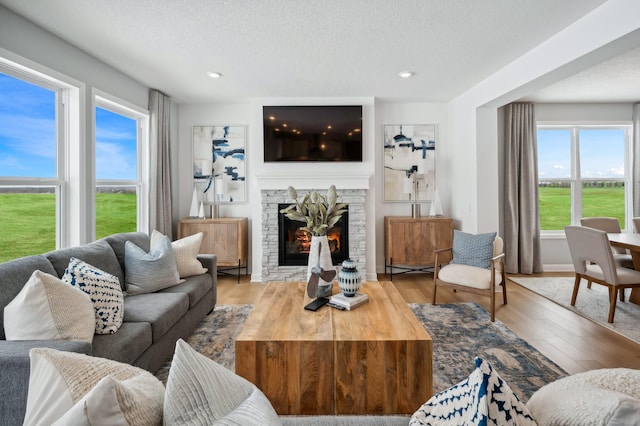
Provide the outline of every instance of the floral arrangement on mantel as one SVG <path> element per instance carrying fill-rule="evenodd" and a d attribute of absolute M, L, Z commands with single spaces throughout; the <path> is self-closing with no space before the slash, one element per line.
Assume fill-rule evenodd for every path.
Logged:
<path fill-rule="evenodd" d="M 346 210 L 347 204 L 337 202 L 337 195 L 335 185 L 331 185 L 328 190 L 326 196 L 319 193 L 314 189 L 307 194 L 299 202 L 297 191 L 291 186 L 288 187 L 288 196 L 296 202 L 279 211 L 289 219 L 296 221 L 305 222 L 306 226 L 299 229 L 307 231 L 313 236 L 324 236 L 330 228 L 334 226 Z"/>

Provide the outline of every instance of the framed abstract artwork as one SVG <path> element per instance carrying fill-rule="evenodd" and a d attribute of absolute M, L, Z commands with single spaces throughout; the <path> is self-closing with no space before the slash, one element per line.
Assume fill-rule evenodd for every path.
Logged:
<path fill-rule="evenodd" d="M 435 192 L 435 156 L 436 140 L 435 136 L 436 128 L 435 124 L 419 125 L 402 125 L 384 125 L 383 139 L 384 147 L 384 201 L 415 202 L 433 201 Z"/>
<path fill-rule="evenodd" d="M 193 173 L 194 185 L 198 200 L 204 204 L 235 203 L 241 203 L 246 202 L 246 126 L 221 125 L 223 126 L 193 126 Z"/>

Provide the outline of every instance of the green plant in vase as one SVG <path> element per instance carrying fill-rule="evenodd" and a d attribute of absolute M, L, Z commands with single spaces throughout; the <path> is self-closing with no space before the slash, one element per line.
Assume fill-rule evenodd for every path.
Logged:
<path fill-rule="evenodd" d="M 327 297 L 331 295 L 333 279 L 335 274 L 328 242 L 327 233 L 339 220 L 347 210 L 347 205 L 343 203 L 338 203 L 335 185 L 331 185 L 325 196 L 314 189 L 299 199 L 297 191 L 292 186 L 288 186 L 288 194 L 294 203 L 279 211 L 289 219 L 305 223 L 300 229 L 311 234 L 311 246 L 309 252 L 309 258 L 307 276 L 307 281 L 309 282 L 308 291 L 310 297 Z M 332 279 L 328 281 L 323 279 L 330 275 Z M 333 274 L 326 274 L 327 271 L 333 271 Z M 315 272 L 314 280 L 311 279 Z"/>

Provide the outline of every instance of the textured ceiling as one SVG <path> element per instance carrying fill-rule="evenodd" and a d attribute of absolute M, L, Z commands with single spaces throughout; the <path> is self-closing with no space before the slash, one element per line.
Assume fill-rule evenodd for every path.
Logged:
<path fill-rule="evenodd" d="M 243 101 L 253 97 L 275 97 L 366 96 L 405 101 L 449 101 L 600 5 L 604 0 L 249 0 L 28 0 L 0 0 L 1 4 L 146 85 L 164 91 L 180 103 L 200 103 Z M 404 69 L 416 72 L 413 78 L 401 79 L 396 74 Z M 207 70 L 223 73 L 223 78 L 211 79 L 206 75 Z M 570 95 L 573 89 L 559 83 L 558 87 Z M 595 69 L 594 73 L 603 74 L 607 71 Z M 636 69 L 639 55 L 635 52 Z"/>

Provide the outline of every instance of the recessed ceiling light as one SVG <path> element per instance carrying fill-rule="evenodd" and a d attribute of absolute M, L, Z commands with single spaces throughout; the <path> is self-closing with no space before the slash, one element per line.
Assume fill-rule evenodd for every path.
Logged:
<path fill-rule="evenodd" d="M 403 72 L 399 72 L 398 75 L 403 78 L 408 78 L 412 77 L 415 73 L 410 71 L 401 71 Z"/>
<path fill-rule="evenodd" d="M 222 77 L 222 74 L 218 72 L 207 72 L 207 75 L 212 78 L 218 78 Z"/>

